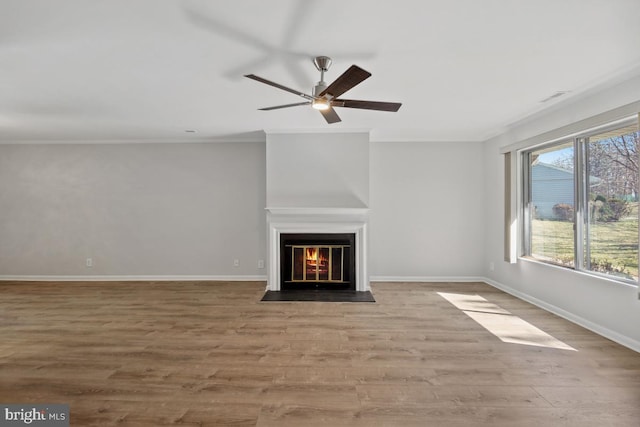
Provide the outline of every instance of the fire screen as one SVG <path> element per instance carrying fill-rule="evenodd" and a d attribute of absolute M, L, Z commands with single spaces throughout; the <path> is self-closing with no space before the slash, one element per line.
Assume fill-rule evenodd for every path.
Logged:
<path fill-rule="evenodd" d="M 355 259 L 354 234 L 319 234 L 282 234 L 281 239 L 281 270 L 282 288 L 314 287 L 355 289 L 354 284 Z"/>

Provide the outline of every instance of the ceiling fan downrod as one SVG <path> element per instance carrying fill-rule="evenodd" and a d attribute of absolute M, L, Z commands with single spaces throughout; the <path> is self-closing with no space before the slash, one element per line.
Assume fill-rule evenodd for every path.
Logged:
<path fill-rule="evenodd" d="M 321 74 L 320 80 L 314 88 L 314 96 L 322 92 L 327 86 L 324 80 L 324 73 L 331 67 L 332 61 L 330 57 L 324 56 L 318 56 L 314 58 L 313 62 L 315 66 Z"/>

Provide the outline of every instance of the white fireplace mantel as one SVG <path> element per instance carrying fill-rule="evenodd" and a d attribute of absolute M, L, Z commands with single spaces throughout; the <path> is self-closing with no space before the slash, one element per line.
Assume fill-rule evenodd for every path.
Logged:
<path fill-rule="evenodd" d="M 356 291 L 366 291 L 370 290 L 367 264 L 368 224 L 369 208 L 329 208 L 267 207 L 268 239 L 268 273 L 267 290 L 280 291 L 280 236 L 284 233 L 354 233 L 356 245 L 355 259 Z"/>

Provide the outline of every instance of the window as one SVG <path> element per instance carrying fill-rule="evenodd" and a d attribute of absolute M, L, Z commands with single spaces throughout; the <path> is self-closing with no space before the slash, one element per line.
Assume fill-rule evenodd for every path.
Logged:
<path fill-rule="evenodd" d="M 524 215 L 524 255 L 540 261 L 627 281 L 638 281 L 638 248 L 639 244 L 638 213 L 638 168 L 640 136 L 635 119 L 624 123 L 523 151 Z"/>

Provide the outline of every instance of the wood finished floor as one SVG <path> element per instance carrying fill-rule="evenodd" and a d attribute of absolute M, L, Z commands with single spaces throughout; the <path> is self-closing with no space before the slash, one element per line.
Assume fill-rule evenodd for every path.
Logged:
<path fill-rule="evenodd" d="M 136 283 L 0 283 L 0 403 L 69 403 L 72 426 L 367 426 L 640 426 L 640 355 L 632 351 L 482 283 L 373 283 L 374 303 L 260 303 L 265 284 L 256 282 Z M 435 292 L 472 293 L 484 297 L 578 350 L 578 352 L 514 344 L 505 344 Z"/>

